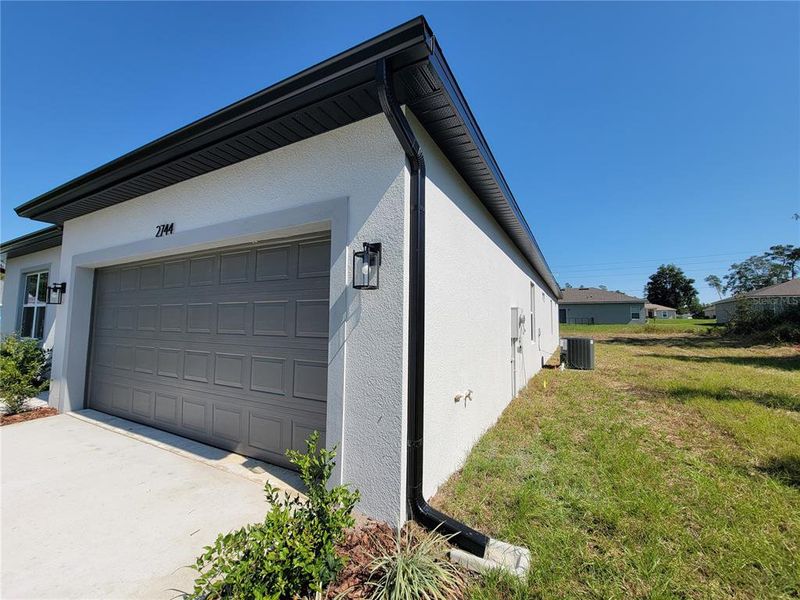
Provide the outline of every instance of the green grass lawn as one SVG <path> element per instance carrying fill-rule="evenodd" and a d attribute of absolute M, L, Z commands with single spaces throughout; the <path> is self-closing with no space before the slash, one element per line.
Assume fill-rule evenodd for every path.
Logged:
<path fill-rule="evenodd" d="M 800 594 L 800 347 L 746 347 L 717 336 L 685 333 L 673 322 L 658 322 L 659 332 L 638 333 L 631 326 L 572 326 L 562 334 L 582 335 L 590 330 L 597 339 L 597 370 L 588 372 L 546 370 L 537 375 L 476 446 L 460 472 L 453 476 L 434 499 L 432 504 L 496 538 L 529 547 L 533 558 L 532 568 L 525 582 L 494 574 L 471 590 L 472 598 L 797 598 Z"/>
<path fill-rule="evenodd" d="M 587 325 L 576 325 L 560 324 L 561 336 L 588 336 L 628 333 L 651 333 L 655 334 L 668 332 L 675 333 L 706 333 L 716 329 L 717 325 L 715 319 L 670 319 L 658 320 L 650 319 L 646 324 L 638 325 L 605 324 Z"/>

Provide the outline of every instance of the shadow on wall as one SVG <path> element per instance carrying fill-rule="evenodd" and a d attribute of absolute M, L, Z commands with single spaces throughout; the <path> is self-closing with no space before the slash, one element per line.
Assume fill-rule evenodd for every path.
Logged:
<path fill-rule="evenodd" d="M 330 326 L 332 330 L 330 336 L 332 342 L 329 353 L 328 360 L 329 366 L 345 345 L 349 336 L 359 324 L 362 310 L 361 305 L 361 295 L 357 293 L 351 293 L 351 287 L 347 286 L 332 304 L 330 312 Z"/>
<path fill-rule="evenodd" d="M 713 389 L 707 387 L 684 385 L 667 389 L 667 395 L 682 403 L 694 398 L 700 398 L 704 397 L 723 402 L 730 401 L 753 402 L 767 407 L 800 412 L 800 397 L 791 395 L 787 393 L 771 392 L 756 392 L 752 390 L 739 389 L 732 387 Z"/>
<path fill-rule="evenodd" d="M 721 356 L 707 357 L 695 356 L 673 355 L 652 353 L 642 355 L 647 357 L 660 358 L 696 363 L 722 363 L 741 366 L 747 366 L 755 368 L 767 368 L 791 371 L 800 371 L 800 356 L 781 356 L 777 357 L 759 356 Z"/>

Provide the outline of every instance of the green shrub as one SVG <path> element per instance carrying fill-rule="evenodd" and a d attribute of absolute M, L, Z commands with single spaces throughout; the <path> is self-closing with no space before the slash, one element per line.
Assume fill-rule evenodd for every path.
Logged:
<path fill-rule="evenodd" d="M 730 322 L 726 325 L 726 333 L 735 335 L 748 336 L 769 342 L 790 343 L 800 342 L 800 305 L 788 305 L 778 312 L 762 308 L 750 301 L 741 301 L 737 303 L 734 315 Z"/>
<path fill-rule="evenodd" d="M 463 581 L 456 566 L 451 563 L 448 558 L 449 549 L 448 538 L 435 532 L 422 531 L 412 526 L 408 526 L 398 532 L 393 546 L 387 549 L 383 555 L 375 557 L 370 564 L 370 584 L 374 590 L 371 598 L 375 600 L 408 600 L 422 598 L 429 600 L 454 600 L 462 596 Z"/>
<path fill-rule="evenodd" d="M 343 538 L 345 529 L 354 525 L 352 510 L 359 498 L 359 493 L 340 485 L 329 489 L 326 485 L 334 467 L 335 450 L 318 449 L 319 434 L 315 432 L 307 441 L 307 453 L 287 451 L 290 461 L 298 467 L 300 476 L 307 488 L 307 500 L 281 493 L 268 482 L 264 487 L 270 507 L 263 522 L 246 526 L 234 532 L 219 535 L 214 544 L 206 547 L 194 566 L 200 576 L 195 580 L 194 596 L 212 599 L 241 599 L 278 600 L 320 594 L 344 566 L 344 559 L 337 554 L 335 547 Z"/>
<path fill-rule="evenodd" d="M 26 400 L 35 396 L 47 386 L 48 382 L 45 377 L 48 361 L 48 353 L 41 348 L 37 340 L 26 338 L 21 338 L 16 335 L 10 335 L 3 338 L 0 342 L 0 396 L 3 400 L 7 414 L 16 414 L 24 410 Z"/>

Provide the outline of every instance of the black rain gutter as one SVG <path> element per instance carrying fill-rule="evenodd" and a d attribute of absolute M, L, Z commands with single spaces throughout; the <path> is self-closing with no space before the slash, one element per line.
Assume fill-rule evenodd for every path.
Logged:
<path fill-rule="evenodd" d="M 415 520 L 427 528 L 452 537 L 451 542 L 466 551 L 483 558 L 489 540 L 487 536 L 448 516 L 430 506 L 424 498 L 422 488 L 423 461 L 424 401 L 425 265 L 425 186 L 426 176 L 423 152 L 395 95 L 392 77 L 385 58 L 377 62 L 376 81 L 381 106 L 409 161 L 411 178 L 410 191 L 411 198 L 409 272 L 408 388 L 407 459 L 407 499 L 409 512 Z"/>

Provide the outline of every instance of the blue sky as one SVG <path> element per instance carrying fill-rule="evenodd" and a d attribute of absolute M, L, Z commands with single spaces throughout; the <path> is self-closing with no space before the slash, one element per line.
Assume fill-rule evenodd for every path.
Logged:
<path fill-rule="evenodd" d="M 790 218 L 800 207 L 800 3 L 355 3 L 351 4 L 227 3 L 2 3 L 1 144 L 2 239 L 9 239 L 45 225 L 16 218 L 13 207 L 117 156 L 421 13 L 427 17 L 516 197 L 560 283 L 606 286 L 639 295 L 647 276 L 662 262 L 675 262 L 695 278 L 703 301 L 716 299 L 701 279 L 709 273 L 723 274 L 730 263 L 780 243 L 800 244 L 800 224 Z"/>

